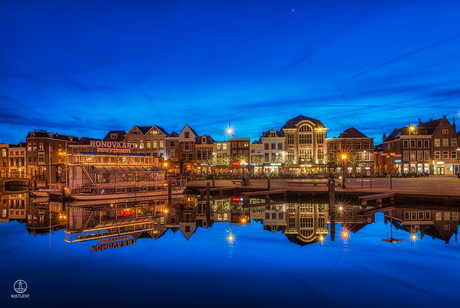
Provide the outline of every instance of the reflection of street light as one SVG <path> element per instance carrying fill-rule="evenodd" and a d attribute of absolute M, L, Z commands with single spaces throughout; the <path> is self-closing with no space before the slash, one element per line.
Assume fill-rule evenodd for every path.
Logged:
<path fill-rule="evenodd" d="M 342 171 L 342 189 L 346 188 L 345 181 L 345 164 L 347 157 L 346 153 L 341 155 L 343 170 Z"/>
<path fill-rule="evenodd" d="M 346 228 L 342 231 L 341 236 L 344 240 L 347 240 L 349 237 L 349 233 L 347 229 Z"/>

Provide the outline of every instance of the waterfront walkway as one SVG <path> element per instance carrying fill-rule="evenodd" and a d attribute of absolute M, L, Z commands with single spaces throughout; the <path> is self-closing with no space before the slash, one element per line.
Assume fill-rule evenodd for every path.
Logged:
<path fill-rule="evenodd" d="M 392 188 L 390 191 L 390 178 L 363 178 L 365 179 L 353 178 L 347 179 L 344 191 L 365 192 L 370 192 L 374 193 L 383 192 L 392 192 L 405 194 L 428 195 L 451 196 L 460 196 L 460 179 L 453 176 L 428 176 L 430 177 L 410 178 L 392 178 Z M 285 182 L 294 180 L 292 179 L 270 179 L 270 188 L 274 190 L 318 191 L 326 191 L 328 187 L 321 187 L 297 185 L 292 186 Z M 267 189 L 268 179 L 251 179 L 250 188 L 254 188 Z M 230 180 L 215 180 L 215 187 L 241 187 L 241 184 L 235 184 Z M 212 185 L 212 180 L 204 181 L 189 181 L 187 185 L 190 187 L 205 187 L 207 181 Z M 342 188 L 338 187 L 336 179 L 336 192 L 342 191 Z M 303 179 L 305 182 L 309 179 Z"/>

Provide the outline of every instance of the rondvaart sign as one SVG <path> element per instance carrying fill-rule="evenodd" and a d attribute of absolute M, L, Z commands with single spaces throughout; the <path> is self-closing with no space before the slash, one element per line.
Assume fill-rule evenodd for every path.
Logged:
<path fill-rule="evenodd" d="M 117 241 L 115 242 L 98 245 L 92 246 L 90 251 L 92 252 L 97 251 L 105 250 L 125 246 L 136 244 L 136 240 L 135 239 L 131 239 L 129 240 Z"/>

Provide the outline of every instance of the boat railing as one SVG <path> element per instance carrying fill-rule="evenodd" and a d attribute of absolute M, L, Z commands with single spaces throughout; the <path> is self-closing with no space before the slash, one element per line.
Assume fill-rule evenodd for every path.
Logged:
<path fill-rule="evenodd" d="M 167 186 L 164 185 L 164 181 L 144 181 L 140 182 L 127 182 L 111 183 L 89 184 L 80 185 L 76 186 L 71 189 L 71 194 L 77 194 L 83 192 L 88 192 L 96 190 L 96 191 L 101 193 L 102 189 L 114 189 L 117 191 L 120 189 L 126 189 L 141 191 L 162 190 L 166 190 Z"/>

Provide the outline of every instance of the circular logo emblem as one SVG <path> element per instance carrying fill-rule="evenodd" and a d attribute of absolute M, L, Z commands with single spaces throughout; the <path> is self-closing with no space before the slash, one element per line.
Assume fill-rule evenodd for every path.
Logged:
<path fill-rule="evenodd" d="M 24 293 L 27 289 L 28 288 L 27 283 L 23 280 L 18 280 L 14 283 L 14 287 L 13 285 L 15 291 L 20 294 Z"/>

